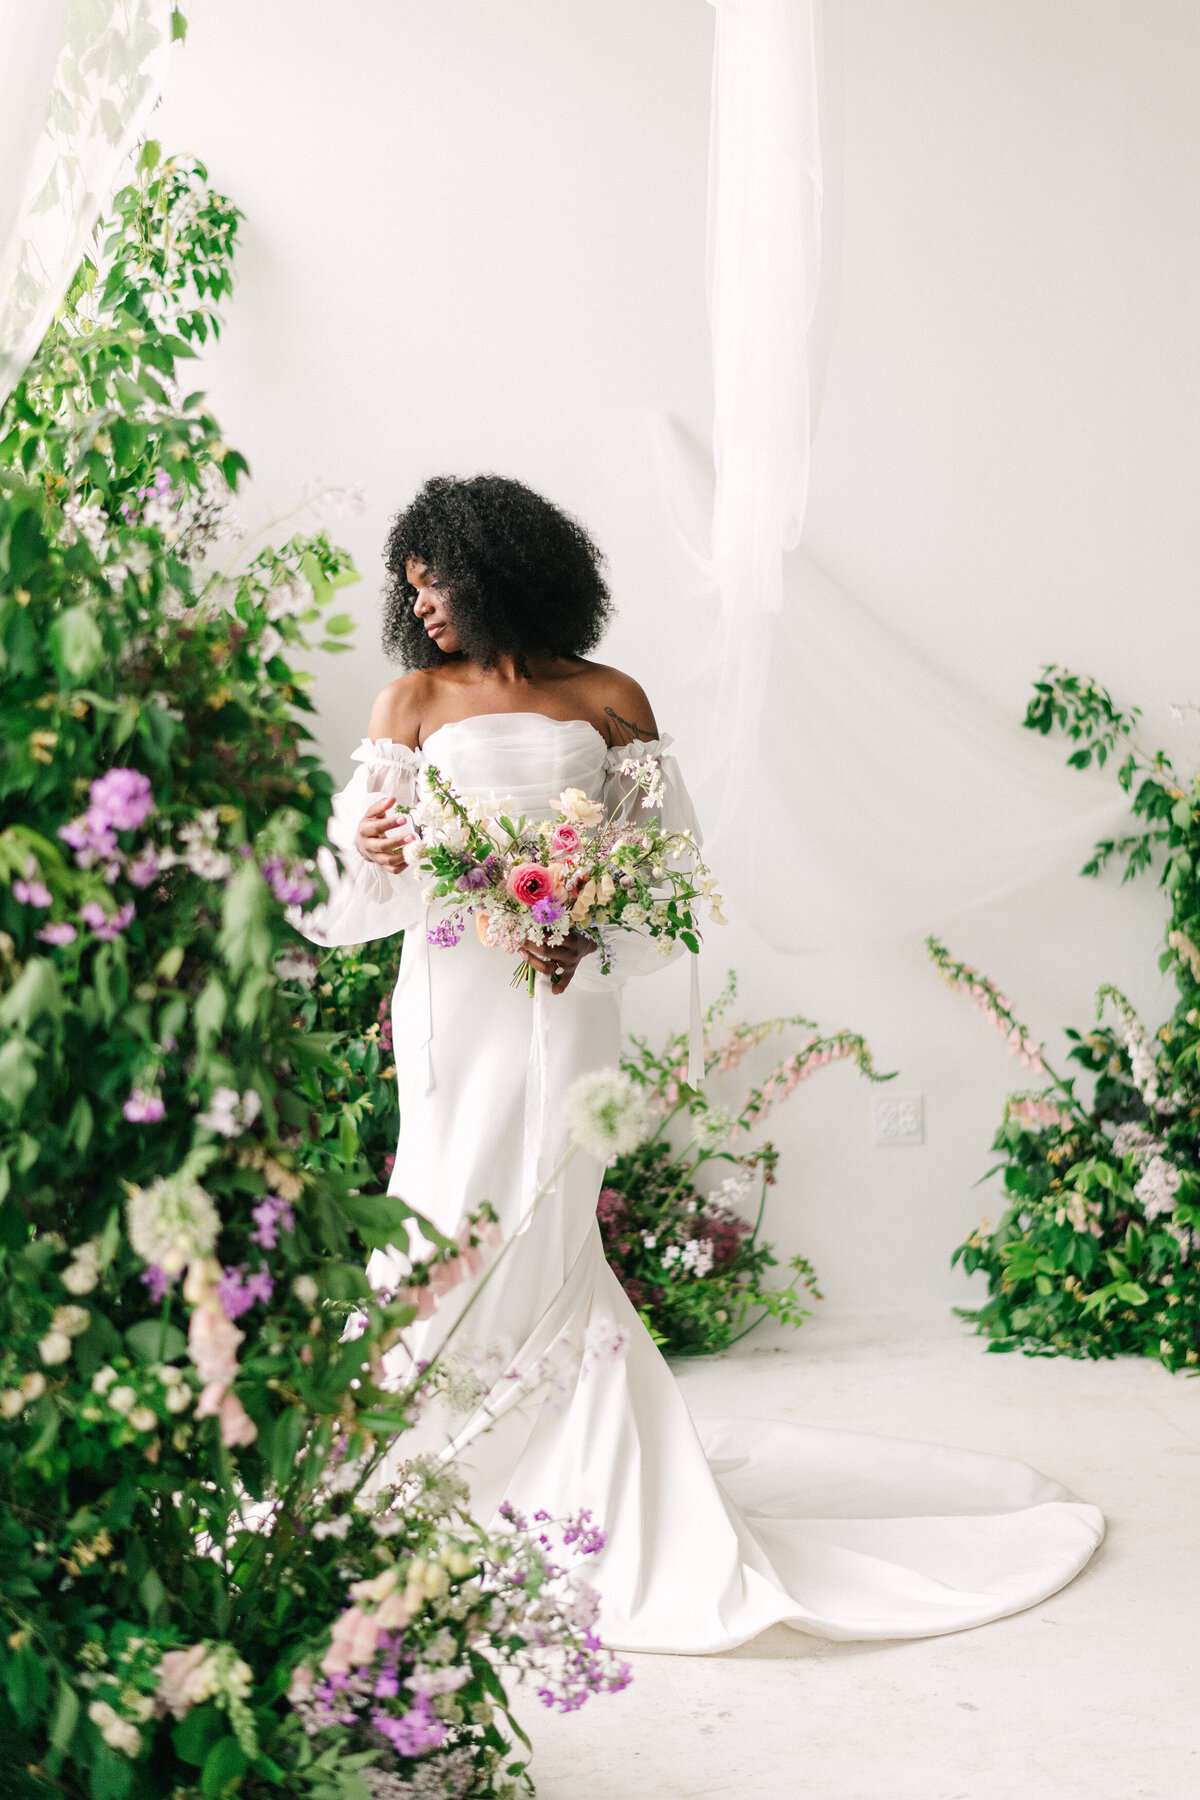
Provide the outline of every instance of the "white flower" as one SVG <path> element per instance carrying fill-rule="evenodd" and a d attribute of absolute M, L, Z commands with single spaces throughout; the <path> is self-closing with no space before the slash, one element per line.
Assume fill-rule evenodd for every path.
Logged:
<path fill-rule="evenodd" d="M 106 1744 L 131 1758 L 136 1757 L 142 1748 L 142 1738 L 135 1725 L 121 1717 L 110 1704 L 98 1699 L 89 1705 L 88 1716 L 97 1725 Z"/>
<path fill-rule="evenodd" d="M 695 1128 L 695 1136 L 702 1146 L 708 1149 L 715 1149 L 728 1140 L 734 1128 L 734 1121 L 726 1109 L 710 1107 L 700 1115 Z"/>
<path fill-rule="evenodd" d="M 0 1417 L 7 1419 L 13 1418 L 22 1411 L 26 1403 L 23 1395 L 18 1388 L 9 1388 L 0 1393 Z"/>
<path fill-rule="evenodd" d="M 75 1248 L 73 1255 L 73 1260 L 62 1273 L 61 1279 L 68 1292 L 79 1297 L 91 1292 L 97 1285 L 100 1270 L 99 1251 L 99 1239 L 92 1239 Z"/>
<path fill-rule="evenodd" d="M 127 1384 L 122 1384 L 112 1388 L 107 1397 L 110 1407 L 115 1411 L 123 1415 L 130 1414 L 136 1405 L 138 1397 L 135 1389 Z"/>
<path fill-rule="evenodd" d="M 110 1365 L 106 1365 L 95 1373 L 91 1381 L 92 1392 L 103 1396 L 117 1379 L 116 1370 Z"/>
<path fill-rule="evenodd" d="M 318 1284 L 311 1275 L 302 1274 L 296 1277 L 292 1284 L 292 1292 L 296 1299 L 303 1305 L 307 1307 L 314 1307 L 319 1296 Z"/>
<path fill-rule="evenodd" d="M 632 1151 L 648 1134 L 648 1118 L 645 1103 L 640 1092 L 628 1076 L 618 1069 L 601 1069 L 578 1078 L 568 1090 L 565 1103 L 568 1123 L 577 1146 L 606 1162 Z"/>
<path fill-rule="evenodd" d="M 68 1304 L 56 1308 L 51 1321 L 52 1330 L 61 1332 L 72 1338 L 81 1335 L 89 1327 L 91 1315 L 86 1307 Z"/>
<path fill-rule="evenodd" d="M 603 806 L 589 799 L 583 790 L 574 787 L 564 790 L 558 799 L 557 804 L 564 817 L 574 823 L 587 827 L 598 825 L 606 815 Z"/>
<path fill-rule="evenodd" d="M 165 1394 L 165 1404 L 169 1413 L 174 1414 L 180 1413 L 188 1407 L 192 1397 L 190 1389 L 184 1385 L 168 1387 Z"/>
<path fill-rule="evenodd" d="M 151 1408 L 144 1405 L 134 1408 L 129 1414 L 129 1423 L 136 1430 L 140 1432 L 148 1432 L 154 1430 L 158 1424 L 157 1416 Z"/>
<path fill-rule="evenodd" d="M 43 1362 L 49 1366 L 64 1362 L 69 1358 L 71 1351 L 71 1340 L 64 1332 L 52 1330 L 41 1339 L 38 1345 L 39 1354 Z"/>
<path fill-rule="evenodd" d="M 293 981 L 306 988 L 312 987 L 316 979 L 317 967 L 315 959 L 310 955 L 302 951 L 289 949 L 276 958 L 273 967 L 274 974 L 281 980 Z"/>
<path fill-rule="evenodd" d="M 23 1401 L 27 1404 L 31 1403 L 40 1397 L 46 1390 L 47 1383 L 44 1375 L 39 1371 L 30 1371 L 25 1374 L 20 1381 L 19 1388 Z"/>
<path fill-rule="evenodd" d="M 283 635 L 271 624 L 264 628 L 259 643 L 259 651 L 264 663 L 269 661 L 277 655 L 284 643 Z"/>
<path fill-rule="evenodd" d="M 1145 1217 L 1149 1220 L 1173 1211 L 1175 1203 L 1174 1197 L 1182 1182 L 1181 1172 L 1161 1156 L 1155 1155 L 1150 1161 L 1134 1189 L 1135 1196 L 1141 1204 Z"/>
<path fill-rule="evenodd" d="M 189 1262 L 212 1254 L 216 1246 L 222 1221 L 210 1196 L 194 1179 L 178 1174 L 156 1179 L 149 1188 L 130 1187 L 127 1203 L 127 1228 L 134 1252 L 148 1264 L 160 1266 L 167 1275 L 176 1276 Z"/>
<path fill-rule="evenodd" d="M 256 1090 L 248 1089 L 239 1096 L 238 1091 L 227 1086 L 219 1086 L 212 1093 L 209 1112 L 198 1115 L 197 1122 L 218 1134 L 230 1138 L 242 1135 L 254 1122 L 261 1110 L 261 1100 Z"/>
<path fill-rule="evenodd" d="M 296 574 L 267 590 L 264 608 L 268 621 L 275 621 L 284 616 L 297 616 L 313 605 L 314 595 L 312 587 L 303 576 Z"/>
<path fill-rule="evenodd" d="M 352 1514 L 347 1512 L 332 1519 L 318 1521 L 312 1528 L 312 1536 L 319 1541 L 330 1538 L 343 1541 L 348 1534 L 352 1521 Z"/>

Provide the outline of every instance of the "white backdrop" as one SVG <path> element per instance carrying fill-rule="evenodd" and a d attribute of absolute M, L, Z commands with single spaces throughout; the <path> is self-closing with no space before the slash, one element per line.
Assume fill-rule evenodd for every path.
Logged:
<path fill-rule="evenodd" d="M 196 151 L 247 215 L 239 292 L 205 374 L 222 423 L 258 472 L 242 509 L 251 522 L 282 510 L 308 477 L 367 485 L 369 513 L 340 527 L 367 577 L 349 601 L 362 623 L 356 653 L 319 665 L 323 747 L 337 769 L 363 730 L 373 694 L 393 673 L 375 647 L 380 551 L 388 516 L 429 472 L 495 469 L 522 477 L 583 516 L 607 548 L 620 612 L 606 654 L 638 675 L 685 757 L 705 741 L 679 672 L 690 625 L 653 479 L 645 417 L 666 410 L 705 436 L 710 406 L 703 272 L 712 9 L 700 0 L 368 0 L 334 10 L 315 0 L 197 0 L 155 129 L 169 147 Z M 943 671 L 1017 717 L 1040 661 L 1068 660 L 1144 704 L 1153 743 L 1168 700 L 1187 698 L 1198 551 L 1200 238 L 1196 234 L 1200 14 L 1177 0 L 826 0 L 829 108 L 841 149 L 839 316 L 814 451 L 806 545 L 829 572 Z M 778 957 L 736 923 L 710 939 L 705 988 L 736 962 L 747 1010 L 803 1010 L 868 1032 L 880 1061 L 927 1098 L 923 1149 L 872 1149 L 867 1088 L 842 1067 L 801 1088 L 773 1124 L 784 1155 L 771 1226 L 778 1242 L 814 1258 L 832 1307 L 936 1306 L 969 1290 L 947 1267 L 950 1249 L 995 1197 L 971 1190 L 1015 1068 L 984 1024 L 936 983 L 917 941 L 800 958 Z M 1041 1033 L 1088 1019 L 1095 984 L 1114 978 L 1152 1013 L 1168 1004 L 1154 964 L 1155 894 L 1062 878 L 973 915 L 950 935 L 954 949 L 989 968 Z M 684 976 L 674 968 L 632 996 L 633 1021 L 653 1030 L 684 1014 Z"/>

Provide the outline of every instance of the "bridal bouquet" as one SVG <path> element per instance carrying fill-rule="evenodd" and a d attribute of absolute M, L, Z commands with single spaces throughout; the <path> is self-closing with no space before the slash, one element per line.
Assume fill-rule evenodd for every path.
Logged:
<path fill-rule="evenodd" d="M 690 831 L 667 832 L 657 823 L 623 816 L 630 794 L 610 813 L 581 790 L 569 787 L 557 798 L 555 815 L 543 822 L 490 814 L 482 802 L 461 797 L 433 764 L 422 774 L 422 797 L 406 819 L 414 836 L 405 847 L 406 861 L 428 877 L 425 900 L 448 903 L 446 913 L 428 934 L 430 942 L 451 947 L 460 941 L 470 914 L 481 941 L 515 954 L 526 944 L 550 950 L 576 929 L 596 942 L 605 974 L 611 967 L 611 933 L 635 928 L 656 939 L 664 956 L 677 938 L 694 954 L 699 949 L 696 903 L 707 900 L 713 920 L 721 923 L 720 898 Z M 628 762 L 624 771 L 646 808 L 662 803 L 662 773 L 656 758 Z M 534 992 L 535 968 L 522 962 L 514 973 L 512 986 L 525 981 Z"/>

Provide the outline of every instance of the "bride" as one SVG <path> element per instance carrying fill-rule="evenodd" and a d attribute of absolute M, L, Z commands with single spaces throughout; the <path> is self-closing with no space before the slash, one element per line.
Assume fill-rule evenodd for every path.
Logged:
<path fill-rule="evenodd" d="M 580 1074 L 618 1063 L 622 983 L 663 965 L 654 942 L 623 932 L 607 975 L 578 931 L 553 952 L 523 951 L 539 974 L 533 999 L 510 985 L 511 961 L 468 931 L 455 946 L 442 942 L 402 851 L 421 768 L 434 764 L 460 792 L 529 818 L 548 817 L 569 786 L 612 809 L 627 797 L 626 759 L 661 758 L 664 827 L 696 829 L 691 804 L 645 694 L 632 678 L 590 659 L 611 610 L 599 553 L 585 529 L 516 480 L 431 479 L 394 523 L 388 543 L 383 649 L 410 670 L 380 692 L 329 829 L 344 869 L 323 852 L 331 899 L 302 928 L 319 943 L 348 944 L 405 932 L 392 1018 L 402 1127 L 390 1185 L 448 1236 L 486 1198 L 512 1243 L 471 1302 L 453 1347 L 476 1371 L 450 1442 L 481 1522 L 505 1502 L 523 1514 L 589 1511 L 608 1541 L 593 1565 L 603 1640 L 617 1649 L 687 1653 L 725 1651 L 780 1621 L 829 1639 L 921 1637 L 977 1625 L 1032 1605 L 1073 1579 L 1103 1536 L 1102 1515 L 1022 1463 L 969 1451 L 749 1418 L 693 1422 L 669 1371 L 604 1258 L 595 1213 L 603 1167 L 582 1152 L 565 1162 L 564 1092 Z M 406 1335 L 405 1357 L 429 1359 L 443 1343 L 469 1300 L 462 1288 Z M 408 1265 L 398 1253 L 375 1254 L 368 1273 L 378 1286 L 401 1281 Z M 548 1189 L 529 1223 L 527 1210 L 540 1185 Z"/>

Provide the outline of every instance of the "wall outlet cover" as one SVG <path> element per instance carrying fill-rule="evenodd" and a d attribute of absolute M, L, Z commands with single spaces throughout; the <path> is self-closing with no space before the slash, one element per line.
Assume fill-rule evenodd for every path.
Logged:
<path fill-rule="evenodd" d="M 924 1143 L 924 1108 L 923 1095 L 916 1092 L 897 1092 L 889 1088 L 872 1092 L 872 1142 L 879 1147 L 897 1147 L 919 1145 Z"/>

